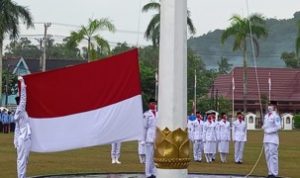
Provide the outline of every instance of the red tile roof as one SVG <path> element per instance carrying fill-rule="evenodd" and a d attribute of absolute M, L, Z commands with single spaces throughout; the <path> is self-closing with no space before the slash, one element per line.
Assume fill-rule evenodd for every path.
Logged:
<path fill-rule="evenodd" d="M 258 92 L 260 88 L 260 94 L 268 97 L 269 93 L 269 87 L 268 80 L 270 75 L 271 83 L 271 100 L 276 101 L 300 101 L 300 69 L 278 68 L 256 68 L 250 67 L 247 68 L 248 76 L 248 91 L 247 100 L 249 101 L 258 100 Z M 232 72 L 234 72 L 235 90 L 235 100 L 243 100 L 243 67 L 236 67 L 228 74 L 222 75 L 218 77 L 214 82 L 214 89 L 218 90 L 218 94 L 230 99 L 232 98 Z M 256 79 L 258 79 L 258 85 Z M 256 70 L 257 72 L 257 78 L 256 75 Z"/>

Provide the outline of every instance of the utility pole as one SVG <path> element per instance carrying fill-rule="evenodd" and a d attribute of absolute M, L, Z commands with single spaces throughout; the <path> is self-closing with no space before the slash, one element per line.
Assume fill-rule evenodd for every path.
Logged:
<path fill-rule="evenodd" d="M 42 64 L 41 68 L 43 72 L 46 70 L 46 54 L 47 38 L 47 30 L 51 25 L 51 23 L 44 23 L 44 36 L 43 41 L 44 45 L 43 52 Z"/>

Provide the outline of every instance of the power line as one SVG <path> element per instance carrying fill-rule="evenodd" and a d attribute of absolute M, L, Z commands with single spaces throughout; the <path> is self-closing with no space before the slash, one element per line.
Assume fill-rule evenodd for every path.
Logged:
<path fill-rule="evenodd" d="M 116 29 L 116 32 L 123 33 L 139 34 L 143 35 L 145 33 L 143 32 L 131 30 L 120 29 Z M 78 25 L 71 24 L 61 23 L 56 22 L 52 22 L 50 23 L 54 25 L 61 26 L 75 28 L 79 28 L 82 26 Z M 43 24 L 46 22 L 34 22 L 34 24 Z"/>

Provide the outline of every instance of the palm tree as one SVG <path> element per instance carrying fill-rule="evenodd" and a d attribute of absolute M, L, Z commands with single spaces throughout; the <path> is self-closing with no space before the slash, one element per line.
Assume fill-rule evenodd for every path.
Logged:
<path fill-rule="evenodd" d="M 259 14 L 255 14 L 251 15 L 247 18 L 243 18 L 237 15 L 235 15 L 230 19 L 231 23 L 231 26 L 226 29 L 223 33 L 221 37 L 221 41 L 223 45 L 226 39 L 227 40 L 231 36 L 234 38 L 233 51 L 239 50 L 242 51 L 243 55 L 243 100 L 244 100 L 243 104 L 243 108 L 244 112 L 246 112 L 246 108 L 247 98 L 246 100 L 248 82 L 247 81 L 247 50 L 248 52 L 247 40 L 251 40 L 253 41 L 254 46 L 256 54 L 254 55 L 258 56 L 259 54 L 259 46 L 258 39 L 262 37 L 266 37 L 267 35 L 267 31 L 264 25 L 265 25 L 265 20 L 263 16 Z M 249 41 L 248 42 L 249 45 Z"/>
<path fill-rule="evenodd" d="M 143 12 L 147 12 L 150 10 L 156 10 L 158 13 L 153 16 L 148 25 L 146 30 L 145 35 L 146 39 L 151 40 L 154 47 L 157 47 L 159 44 L 160 25 L 160 3 L 158 2 L 151 1 L 151 2 L 143 6 L 142 10 Z M 189 31 L 191 34 L 195 34 L 196 32 L 196 30 L 194 26 L 190 17 L 190 13 L 188 10 L 188 14 L 187 21 Z"/>
<path fill-rule="evenodd" d="M 10 39 L 12 40 L 17 38 L 19 34 L 19 26 L 20 20 L 25 24 L 26 24 L 27 28 L 32 27 L 33 27 L 32 17 L 30 12 L 28 8 L 23 6 L 18 5 L 14 2 L 10 0 L 1 0 L 0 3 L 0 99 L 2 95 L 2 62 L 3 43 L 5 36 L 5 35 L 9 35 Z"/>
<path fill-rule="evenodd" d="M 103 54 L 104 53 L 108 53 L 110 50 L 109 42 L 99 35 L 97 33 L 102 30 L 107 30 L 111 32 L 115 32 L 115 26 L 111 23 L 109 19 L 105 18 L 100 18 L 102 19 L 93 19 L 95 20 L 89 19 L 89 22 L 87 26 L 81 26 L 81 29 L 76 32 L 74 31 L 70 33 L 72 34 L 68 37 L 67 41 L 67 45 L 71 47 L 78 46 L 79 43 L 84 40 L 87 40 L 88 44 L 87 48 L 87 56 L 88 60 L 92 60 L 97 58 L 98 56 L 97 55 L 99 52 Z"/>

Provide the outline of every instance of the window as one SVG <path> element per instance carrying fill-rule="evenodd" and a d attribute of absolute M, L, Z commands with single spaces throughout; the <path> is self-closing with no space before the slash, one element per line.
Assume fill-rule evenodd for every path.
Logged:
<path fill-rule="evenodd" d="M 252 124 L 254 123 L 254 119 L 253 116 L 250 116 L 249 119 L 249 123 Z"/>
<path fill-rule="evenodd" d="M 286 120 L 286 124 L 290 124 L 291 120 L 290 122 L 290 117 L 287 117 Z"/>

